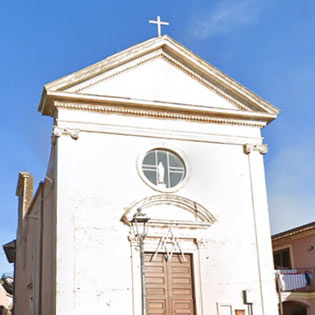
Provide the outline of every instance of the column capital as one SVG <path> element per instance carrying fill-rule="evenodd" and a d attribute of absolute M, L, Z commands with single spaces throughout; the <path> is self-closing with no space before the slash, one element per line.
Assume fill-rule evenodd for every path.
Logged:
<path fill-rule="evenodd" d="M 268 144 L 246 144 L 244 145 L 243 146 L 244 152 L 245 154 L 249 154 L 255 151 L 257 151 L 262 154 L 266 154 L 268 151 Z"/>
<path fill-rule="evenodd" d="M 195 241 L 195 243 L 199 249 L 206 248 L 208 247 L 208 241 L 206 239 L 202 238 L 196 238 Z"/>
<path fill-rule="evenodd" d="M 52 134 L 52 143 L 55 143 L 55 139 L 60 137 L 64 135 L 67 135 L 71 137 L 72 139 L 77 140 L 79 137 L 80 130 L 79 129 L 75 129 L 63 128 L 56 126 L 54 126 Z"/>

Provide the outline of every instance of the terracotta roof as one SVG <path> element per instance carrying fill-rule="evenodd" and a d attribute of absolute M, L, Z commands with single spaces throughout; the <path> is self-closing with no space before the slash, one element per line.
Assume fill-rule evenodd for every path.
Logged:
<path fill-rule="evenodd" d="M 274 235 L 272 237 L 272 241 L 275 241 L 281 239 L 299 234 L 307 231 L 315 229 L 315 220 L 314 222 L 291 229 Z"/>

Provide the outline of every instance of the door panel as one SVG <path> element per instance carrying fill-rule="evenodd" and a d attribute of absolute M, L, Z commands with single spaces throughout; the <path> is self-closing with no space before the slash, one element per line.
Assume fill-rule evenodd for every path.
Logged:
<path fill-rule="evenodd" d="M 185 261 L 180 254 L 173 254 L 172 258 L 168 260 L 166 254 L 158 254 L 154 260 L 153 257 L 154 253 L 145 253 L 145 264 L 146 292 L 147 315 L 156 314 L 171 315 L 175 314 L 180 315 L 194 315 L 193 285 L 192 276 L 192 266 L 191 255 L 185 255 Z"/>

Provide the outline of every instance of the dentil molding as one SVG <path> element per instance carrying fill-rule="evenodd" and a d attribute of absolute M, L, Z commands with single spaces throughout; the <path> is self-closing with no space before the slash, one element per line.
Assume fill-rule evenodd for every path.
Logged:
<path fill-rule="evenodd" d="M 198 115 L 194 114 L 186 114 L 173 112 L 169 112 L 156 110 L 152 110 L 133 108 L 126 108 L 122 106 L 108 105 L 99 105 L 84 103 L 74 103 L 58 102 L 54 102 L 54 106 L 59 109 L 76 110 L 95 112 L 104 113 L 108 113 L 143 117 L 149 117 L 161 119 L 177 119 L 200 122 L 222 124 L 237 125 L 242 126 L 257 127 L 262 128 L 266 126 L 266 122 L 258 121 L 253 121 L 242 119 L 238 119 L 215 117 Z"/>

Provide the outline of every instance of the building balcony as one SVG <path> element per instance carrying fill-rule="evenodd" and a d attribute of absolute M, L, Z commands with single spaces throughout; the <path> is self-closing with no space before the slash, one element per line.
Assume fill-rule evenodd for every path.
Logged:
<path fill-rule="evenodd" d="M 280 288 L 281 292 L 297 292 L 302 293 L 315 292 L 315 266 L 310 268 L 304 268 L 282 269 L 278 269 L 277 272 L 279 276 L 280 284 Z"/>

